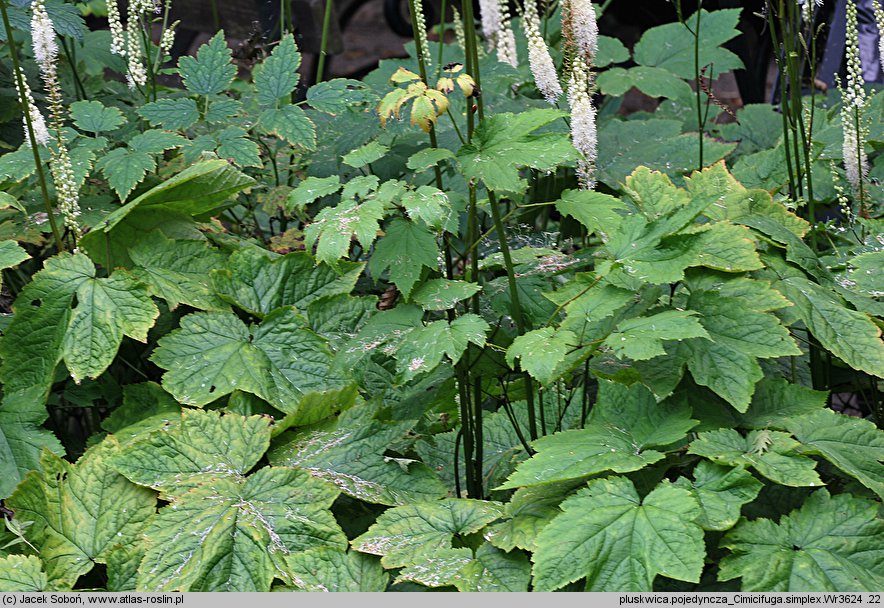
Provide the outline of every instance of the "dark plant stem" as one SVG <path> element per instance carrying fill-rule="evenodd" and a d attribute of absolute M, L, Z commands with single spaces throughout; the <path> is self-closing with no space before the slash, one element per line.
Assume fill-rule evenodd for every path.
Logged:
<path fill-rule="evenodd" d="M 324 71 L 326 60 L 328 44 L 328 37 L 330 26 L 331 17 L 333 12 L 333 0 L 326 0 L 325 8 L 323 17 L 323 21 L 319 56 L 317 61 L 316 80 L 317 83 L 322 82 L 324 75 Z"/>
<path fill-rule="evenodd" d="M 29 141 L 34 159 L 36 172 L 50 225 L 58 252 L 64 251 L 61 234 L 55 219 L 48 189 L 46 178 L 40 156 L 29 109 L 29 105 L 25 95 L 25 84 L 18 55 L 17 48 L 7 11 L 6 0 L 0 0 L 0 11 L 2 17 L 13 66 L 13 70 L 18 87 L 19 97 L 27 129 Z"/>

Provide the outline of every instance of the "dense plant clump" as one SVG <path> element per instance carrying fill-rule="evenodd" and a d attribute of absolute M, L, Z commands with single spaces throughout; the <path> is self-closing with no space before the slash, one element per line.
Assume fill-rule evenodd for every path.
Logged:
<path fill-rule="evenodd" d="M 443 589 L 465 591 L 875 591 L 884 587 L 884 432 L 882 316 L 884 281 L 884 100 L 856 75 L 855 41 L 848 41 L 849 78 L 840 91 L 802 95 L 802 66 L 792 56 L 810 57 L 816 31 L 806 3 L 771 3 L 768 24 L 782 49 L 781 106 L 746 105 L 729 122 L 709 77 L 742 65 L 723 45 L 736 36 L 740 9 L 679 13 L 679 21 L 649 29 L 632 50 L 598 32 L 589 0 L 512 6 L 494 1 L 459 6 L 463 21 L 441 25 L 443 43 L 427 39 L 419 1 L 410 6 L 417 33 L 406 60 L 386 60 L 363 80 L 322 80 L 297 96 L 301 54 L 288 31 L 240 76 L 222 32 L 172 67 L 169 5 L 130 1 L 125 23 L 114 0 L 108 1 L 110 31 L 88 31 L 74 5 L 55 0 L 0 0 L 4 23 L 3 138 L 16 143 L 0 157 L 0 245 L 5 313 L 0 320 L 0 494 L 6 526 L 0 533 L 0 590 L 219 591 L 366 591 Z M 660 101 L 654 113 L 617 111 L 632 87 Z M 162 23 L 159 45 L 146 35 Z"/>

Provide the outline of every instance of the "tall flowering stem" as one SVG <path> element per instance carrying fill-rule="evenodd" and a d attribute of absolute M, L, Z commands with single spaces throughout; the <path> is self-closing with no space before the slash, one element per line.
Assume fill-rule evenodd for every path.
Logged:
<path fill-rule="evenodd" d="M 523 26 L 527 39 L 528 46 L 529 64 L 537 86 L 543 95 L 547 102 L 554 105 L 563 92 L 562 88 L 559 82 L 557 71 L 546 43 L 540 31 L 540 20 L 534 0 L 524 0 Z"/>
<path fill-rule="evenodd" d="M 574 47 L 574 51 L 583 57 L 587 65 L 592 65 L 595 57 L 598 52 L 598 27 L 595 10 L 590 0 L 568 0 L 563 7 L 563 25 L 565 40 Z"/>
<path fill-rule="evenodd" d="M 122 23 L 117 0 L 107 0 L 107 14 L 109 29 L 111 36 L 111 44 L 110 49 L 111 53 L 121 56 L 125 56 L 126 52 L 126 41 L 124 29 Z"/>
<path fill-rule="evenodd" d="M 846 85 L 841 89 L 842 97 L 841 115 L 843 134 L 843 157 L 847 179 L 859 200 L 859 212 L 861 216 L 868 217 L 868 211 L 865 206 L 864 182 L 868 172 L 868 159 L 864 149 L 864 142 L 867 134 L 863 124 L 863 109 L 866 103 L 866 96 L 864 88 L 859 47 L 856 7 L 854 1 L 847 1 L 847 38 L 846 43 L 847 77 Z"/>
<path fill-rule="evenodd" d="M 496 37 L 501 27 L 500 3 L 499 0 L 479 0 L 479 7 L 482 30 L 484 36 L 489 50 L 496 48 Z"/>
<path fill-rule="evenodd" d="M 571 124 L 572 142 L 574 146 L 584 157 L 578 161 L 577 174 L 580 186 L 584 189 L 592 189 L 596 186 L 595 175 L 595 165 L 597 157 L 597 138 L 596 111 L 590 95 L 590 70 L 582 56 L 578 56 L 573 61 L 568 90 L 568 98 L 571 114 Z"/>
<path fill-rule="evenodd" d="M 34 56 L 39 65 L 46 95 L 49 105 L 50 126 L 55 133 L 55 145 L 49 148 L 51 157 L 49 165 L 58 196 L 58 206 L 64 218 L 65 225 L 70 229 L 76 242 L 81 237 L 82 232 L 77 218 L 80 212 L 78 188 L 63 130 L 64 126 L 65 112 L 57 70 L 58 50 L 54 26 L 46 11 L 43 0 L 33 0 L 31 30 Z"/>
<path fill-rule="evenodd" d="M 878 40 L 879 52 L 879 59 L 882 66 L 882 70 L 884 70 L 884 8 L 882 5 L 881 0 L 874 0 L 873 4 L 876 23 L 879 34 Z"/>
<path fill-rule="evenodd" d="M 508 0 L 500 0 L 498 7 L 500 18 L 498 30 L 495 36 L 496 47 L 499 60 L 514 67 L 518 67 L 518 61 L 515 38 L 512 28 L 511 19 Z"/>
<path fill-rule="evenodd" d="M 29 101 L 23 94 L 28 88 L 22 72 L 17 49 L 7 11 L 6 0 L 0 0 L 0 11 L 5 29 L 7 44 L 9 45 L 15 81 L 23 111 L 23 117 L 26 127 L 27 135 L 34 159 L 36 172 L 48 218 L 56 246 L 60 252 L 63 248 L 63 240 L 55 218 L 41 159 L 38 147 L 38 142 L 29 106 Z"/>

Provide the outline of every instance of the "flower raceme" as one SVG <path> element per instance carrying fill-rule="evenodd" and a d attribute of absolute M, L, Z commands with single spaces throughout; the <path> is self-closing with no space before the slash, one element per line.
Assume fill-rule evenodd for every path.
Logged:
<path fill-rule="evenodd" d="M 528 45 L 529 64 L 537 86 L 548 103 L 555 104 L 563 92 L 562 88 L 559 82 L 558 75 L 547 45 L 540 31 L 540 20 L 534 0 L 524 0 L 523 25 L 526 34 Z"/>

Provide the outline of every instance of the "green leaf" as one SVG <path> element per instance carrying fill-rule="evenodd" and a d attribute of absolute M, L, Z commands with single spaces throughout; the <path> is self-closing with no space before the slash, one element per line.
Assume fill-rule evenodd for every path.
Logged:
<path fill-rule="evenodd" d="M 299 82 L 299 69 L 301 61 L 301 56 L 295 44 L 294 37 L 291 33 L 287 33 L 274 48 L 270 56 L 253 69 L 253 78 L 259 103 L 266 105 L 275 105 L 279 99 L 292 93 Z"/>
<path fill-rule="evenodd" d="M 477 549 L 474 557 L 462 568 L 453 582 L 460 592 L 527 592 L 530 579 L 530 563 L 527 556 L 519 552 L 506 553 L 486 542 Z"/>
<path fill-rule="evenodd" d="M 354 105 L 367 104 L 378 99 L 366 84 L 357 80 L 338 78 L 317 83 L 308 89 L 306 97 L 311 107 L 321 112 L 334 115 L 345 111 Z"/>
<path fill-rule="evenodd" d="M 149 287 L 151 294 L 164 299 L 172 311 L 181 303 L 203 310 L 226 310 L 227 306 L 211 289 L 210 270 L 224 266 L 225 258 L 221 252 L 210 247 L 204 241 L 176 240 L 167 239 L 159 230 L 150 233 L 129 250 L 129 254 L 135 266 L 131 271 L 134 276 Z"/>
<path fill-rule="evenodd" d="M 587 591 L 652 591 L 654 579 L 659 575 L 694 583 L 699 582 L 705 554 L 702 529 L 692 521 L 702 513 L 696 500 L 688 491 L 665 482 L 654 489 L 642 500 L 629 480 L 621 476 L 590 481 L 587 487 L 561 504 L 563 513 L 546 526 L 537 538 L 537 549 L 533 555 L 535 591 L 552 591 L 586 576 Z"/>
<path fill-rule="evenodd" d="M 406 166 L 413 171 L 418 172 L 424 171 L 436 165 L 444 160 L 455 158 L 455 154 L 452 151 L 445 148 L 425 148 L 410 156 L 407 161 Z"/>
<path fill-rule="evenodd" d="M 556 372 L 557 367 L 574 348 L 578 343 L 577 335 L 570 331 L 547 327 L 531 331 L 517 337 L 507 351 L 506 358 L 509 365 L 514 367 L 516 358 L 520 359 L 521 367 L 544 385 L 548 385 L 560 376 Z"/>
<path fill-rule="evenodd" d="M 611 64 L 621 63 L 630 59 L 630 52 L 619 39 L 601 34 L 598 38 L 598 53 L 593 59 L 594 65 L 599 68 L 606 67 Z"/>
<path fill-rule="evenodd" d="M 237 316 L 230 313 L 193 313 L 182 318 L 180 327 L 160 339 L 150 360 L 167 371 L 163 377 L 163 385 L 180 403 L 203 406 L 238 389 L 256 395 L 287 414 L 296 411 L 301 397 L 311 392 L 337 389 L 343 386 L 343 380 L 331 372 L 332 356 L 327 341 L 306 328 L 304 321 L 290 308 L 281 308 L 266 317 L 260 325 L 247 327 Z"/>
<path fill-rule="evenodd" d="M 533 442 L 536 453 L 532 458 L 519 465 L 516 471 L 499 489 L 507 489 L 583 478 L 609 470 L 620 473 L 638 470 L 663 458 L 665 454 L 648 448 L 668 445 L 684 439 L 688 431 L 698 423 L 691 418 L 690 408 L 682 402 L 666 402 L 659 404 L 647 388 L 639 384 L 627 387 L 608 381 L 601 381 L 598 400 L 584 429 L 566 431 L 543 437 Z"/>
<path fill-rule="evenodd" d="M 113 434 L 120 443 L 125 446 L 135 439 L 142 439 L 145 433 L 169 426 L 180 421 L 182 408 L 170 395 L 154 382 L 146 382 L 139 384 L 129 384 L 124 387 L 122 405 L 114 409 L 109 416 L 102 421 L 102 428 Z"/>
<path fill-rule="evenodd" d="M 137 109 L 138 114 L 152 125 L 175 131 L 183 131 L 193 126 L 199 119 L 199 113 L 195 100 L 188 98 L 179 98 L 177 99 L 162 99 L 145 104 Z"/>
<path fill-rule="evenodd" d="M 584 190 L 565 190 L 560 201 L 556 202 L 556 207 L 560 213 L 573 217 L 586 227 L 590 232 L 598 234 L 604 239 L 618 228 L 622 220 L 622 215 L 628 212 L 628 208 L 616 197 L 594 191 Z"/>
<path fill-rule="evenodd" d="M 328 508 L 339 494 L 333 486 L 311 478 L 306 472 L 293 469 L 266 467 L 245 479 L 222 475 L 210 483 L 196 487 L 173 500 L 172 504 L 160 510 L 145 530 L 144 534 L 148 549 L 138 574 L 137 587 L 139 591 L 269 591 L 272 579 L 286 571 L 285 555 L 320 547 L 343 550 L 347 540 Z"/>
<path fill-rule="evenodd" d="M 29 473 L 7 502 L 21 520 L 35 522 L 28 532 L 29 539 L 41 548 L 41 556 L 48 578 L 57 588 L 70 590 L 80 576 L 90 571 L 95 563 L 106 563 L 109 552 L 116 545 L 134 544 L 139 538 L 145 523 L 155 513 L 155 496 L 152 491 L 131 483 L 109 466 L 109 460 L 120 450 L 115 441 L 109 439 L 89 449 L 73 466 L 45 450 L 41 459 L 42 470 Z"/>
<path fill-rule="evenodd" d="M 669 176 L 664 173 L 640 166 L 630 175 L 626 179 L 624 190 L 648 218 L 652 220 L 662 217 L 688 205 L 692 199 L 684 189 L 675 186 Z"/>
<path fill-rule="evenodd" d="M 141 207 L 165 207 L 165 210 L 191 215 L 199 215 L 216 210 L 220 204 L 238 192 L 254 184 L 256 181 L 242 173 L 225 161 L 217 159 L 210 159 L 200 161 L 134 199 L 121 208 L 111 213 L 99 224 L 93 228 L 93 232 L 97 230 L 110 231 L 135 210 Z"/>
<path fill-rule="evenodd" d="M 124 335 L 146 342 L 146 333 L 159 313 L 145 286 L 135 280 L 124 270 L 119 270 L 107 278 L 95 278 L 96 270 L 89 258 L 81 254 L 70 255 L 65 254 L 48 259 L 45 266 L 22 291 L 14 306 L 16 314 L 6 331 L 0 350 L 4 360 L 1 371 L 7 394 L 34 388 L 42 392 L 48 391 L 57 363 L 63 357 L 75 380 L 97 376 L 112 362 Z M 79 301 L 72 312 L 71 305 L 75 294 Z"/>
<path fill-rule="evenodd" d="M 852 367 L 866 372 L 874 376 L 884 377 L 884 343 L 881 339 L 881 329 L 864 313 L 848 309 L 834 293 L 806 279 L 798 277 L 789 277 L 778 282 L 776 286 L 795 306 L 795 311 L 810 331 L 826 349 Z"/>
<path fill-rule="evenodd" d="M 748 407 L 758 381 L 764 376 L 757 359 L 724 344 L 697 340 L 688 344 L 690 355 L 687 364 L 695 382 L 702 386 L 707 386 L 733 406 L 738 411 L 745 411 Z"/>
<path fill-rule="evenodd" d="M 698 252 L 693 265 L 699 265 L 727 272 L 744 272 L 761 269 L 763 265 L 756 251 L 751 231 L 745 227 L 722 222 L 711 223 L 707 229 L 699 232 L 700 238 L 697 246 Z"/>
<path fill-rule="evenodd" d="M 344 155 L 341 159 L 343 163 L 355 168 L 359 168 L 383 158 L 389 151 L 389 147 L 384 145 L 374 140 Z"/>
<path fill-rule="evenodd" d="M 335 193 L 340 190 L 341 186 L 340 179 L 337 175 L 322 178 L 312 177 L 308 177 L 299 184 L 289 195 L 287 201 L 287 210 L 291 211 L 303 209 L 307 205 L 321 198 Z"/>
<path fill-rule="evenodd" d="M 384 216 L 383 204 L 376 199 L 370 199 L 360 204 L 355 200 L 346 200 L 334 207 L 326 207 L 319 212 L 305 230 L 305 242 L 308 249 L 312 249 L 316 243 L 316 258 L 320 261 L 332 264 L 348 253 L 353 235 L 355 235 L 362 247 L 367 250 L 376 239 L 379 228 L 379 222 Z M 370 261 L 370 265 L 379 255 L 376 250 Z"/>
<path fill-rule="evenodd" d="M 108 181 L 109 186 L 116 192 L 123 203 L 135 186 L 143 180 L 146 173 L 155 169 L 156 165 L 154 158 L 150 154 L 127 148 L 116 148 L 101 158 L 96 165 Z"/>
<path fill-rule="evenodd" d="M 720 429 L 701 433 L 690 445 L 689 452 L 704 457 L 723 465 L 753 468 L 766 478 L 783 485 L 795 487 L 824 485 L 815 470 L 816 461 L 801 454 L 799 443 L 786 433 L 766 430 L 752 431 L 745 437 L 733 429 Z"/>
<path fill-rule="evenodd" d="M 476 129 L 471 143 L 463 146 L 457 154 L 465 179 L 483 180 L 488 189 L 512 192 L 521 192 L 526 184 L 519 176 L 518 169 L 526 166 L 541 170 L 551 169 L 576 157 L 576 152 L 565 133 L 549 132 L 537 135 L 533 132 L 565 115 L 560 111 L 549 109 L 532 109 L 518 114 L 506 113 L 496 114 L 482 121 Z"/>
<path fill-rule="evenodd" d="M 0 408 L 0 469 L 5 473 L 0 479 L 0 497 L 7 498 L 29 471 L 39 468 L 40 456 L 44 449 L 57 454 L 64 454 L 64 449 L 53 433 L 40 427 L 49 415 L 44 405 L 45 398 L 42 392 L 42 387 L 16 393 L 5 392 Z"/>
<path fill-rule="evenodd" d="M 431 279 L 421 284 L 412 295 L 412 300 L 426 310 L 442 311 L 451 309 L 459 302 L 470 298 L 482 289 L 479 284 L 462 281 L 443 279 Z"/>
<path fill-rule="evenodd" d="M 855 478 L 884 499 L 884 492 L 884 432 L 877 428 L 872 422 L 839 414 L 828 409 L 821 409 L 813 414 L 786 419 L 785 425 L 788 429 L 810 453 L 821 455 L 845 473 Z"/>
<path fill-rule="evenodd" d="M 684 477 L 679 478 L 674 485 L 691 491 L 700 506 L 701 513 L 694 521 L 705 530 L 723 531 L 732 528 L 739 518 L 742 505 L 754 501 L 763 485 L 743 468 L 730 468 L 714 464 L 708 461 L 701 460 L 693 471 L 694 480 L 692 481 Z"/>
<path fill-rule="evenodd" d="M 132 150 L 138 152 L 155 155 L 161 154 L 165 151 L 178 147 L 186 142 L 186 139 L 176 133 L 159 129 L 151 129 L 134 136 L 128 143 L 128 147 Z"/>
<path fill-rule="evenodd" d="M 692 94 L 691 88 L 685 81 L 666 69 L 657 67 L 638 66 L 630 69 L 618 68 L 612 68 L 599 74 L 597 81 L 600 91 L 607 95 L 622 96 L 633 86 L 650 97 L 665 97 L 677 100 L 689 99 Z"/>
<path fill-rule="evenodd" d="M 346 552 L 329 548 L 316 548 L 286 556 L 289 573 L 295 585 L 307 592 L 385 592 L 390 576 L 381 567 L 378 559 L 354 551 Z"/>
<path fill-rule="evenodd" d="M 111 460 L 111 465 L 133 482 L 156 489 L 166 497 L 179 497 L 194 488 L 217 479 L 227 477 L 240 479 L 257 463 L 269 446 L 271 434 L 269 420 L 260 416 L 244 417 L 233 414 L 222 415 L 218 412 L 183 409 L 170 426 L 156 429 L 127 447 Z"/>
<path fill-rule="evenodd" d="M 315 477 L 331 482 L 345 493 L 362 501 L 388 505 L 401 505 L 444 497 L 446 489 L 434 472 L 423 463 L 385 456 L 385 452 L 391 443 L 401 440 L 411 427 L 410 423 L 387 424 L 373 419 L 374 409 L 368 406 L 355 406 L 334 419 L 280 437 L 283 441 L 276 444 L 269 454 L 270 462 L 276 466 L 287 466 L 305 470 Z"/>
<path fill-rule="evenodd" d="M 125 122 L 122 112 L 114 107 L 107 107 L 98 101 L 78 101 L 70 104 L 70 116 L 77 128 L 83 131 L 94 133 L 113 131 Z"/>
<path fill-rule="evenodd" d="M 231 62 L 231 53 L 227 46 L 226 39 L 223 31 L 219 31 L 208 43 L 203 45 L 198 49 L 196 58 L 189 56 L 182 56 L 179 62 L 179 71 L 183 79 L 185 87 L 192 93 L 200 95 L 213 95 L 223 92 L 231 83 L 236 74 L 236 68 Z"/>
<path fill-rule="evenodd" d="M 470 343 L 480 347 L 484 346 L 486 335 L 490 328 L 487 322 L 477 315 L 469 313 L 460 316 L 450 323 L 446 320 L 435 321 L 425 326 L 413 330 L 403 342 L 396 352 L 397 368 L 404 379 L 410 379 L 422 373 L 432 370 L 441 363 L 442 357 L 446 354 L 455 365 L 460 359 Z"/>
<path fill-rule="evenodd" d="M 852 268 L 849 274 L 850 279 L 856 283 L 857 288 L 863 291 L 868 295 L 874 297 L 881 297 L 884 293 L 884 273 L 880 272 L 881 268 L 884 268 L 884 251 L 874 251 L 861 254 L 851 259 L 849 263 Z"/>
<path fill-rule="evenodd" d="M 17 244 L 16 240 L 4 240 L 0 242 L 0 269 L 12 268 L 31 257 L 27 252 Z"/>
<path fill-rule="evenodd" d="M 484 536 L 496 546 L 506 551 L 511 551 L 517 547 L 532 552 L 536 550 L 536 539 L 539 534 L 561 511 L 559 505 L 568 494 L 573 490 L 575 485 L 584 485 L 571 482 L 559 484 L 550 484 L 518 488 L 507 505 L 505 514 L 509 519 L 490 525 Z"/>
<path fill-rule="evenodd" d="M 258 144 L 248 138 L 246 130 L 235 126 L 230 126 L 217 133 L 218 145 L 216 152 L 220 158 L 228 159 L 239 167 L 263 167 L 261 160 Z"/>
<path fill-rule="evenodd" d="M 501 516 L 504 510 L 497 502 L 449 498 L 438 501 L 414 503 L 389 509 L 380 515 L 372 526 L 363 534 L 351 541 L 352 547 L 358 551 L 382 556 L 381 563 L 386 569 L 419 564 L 433 557 L 435 553 L 451 549 L 454 535 L 464 536 L 477 532 Z"/>
<path fill-rule="evenodd" d="M 662 172 L 671 177 L 687 173 L 696 169 L 699 144 L 696 134 L 683 133 L 681 120 L 654 118 L 646 120 L 611 120 L 599 126 L 598 147 L 599 151 L 597 167 L 599 178 L 613 188 L 619 188 L 619 184 L 640 165 Z M 704 141 L 704 162 L 711 164 L 723 158 L 733 150 L 736 144 L 725 144 L 707 137 Z"/>
<path fill-rule="evenodd" d="M 379 241 L 369 261 L 369 271 L 376 280 L 386 269 L 390 269 L 390 279 L 405 297 L 409 297 L 414 286 L 420 278 L 423 268 L 436 269 L 438 265 L 438 246 L 435 235 L 428 229 L 422 225 L 399 218 L 394 218 L 387 224 L 385 236 Z"/>
<path fill-rule="evenodd" d="M 4 593 L 15 592 L 38 592 L 47 591 L 48 582 L 46 574 L 43 572 L 41 560 L 34 556 L 11 555 L 4 557 L 0 557 L 0 588 Z"/>
<path fill-rule="evenodd" d="M 125 270 L 119 269 L 107 278 L 89 278 L 81 283 L 76 291 L 77 305 L 73 310 L 63 345 L 63 358 L 72 377 L 77 382 L 87 377 L 95 379 L 113 362 L 124 335 L 142 342 L 147 342 L 147 333 L 159 315 L 159 310 L 150 297 L 147 286 L 137 280 Z"/>
<path fill-rule="evenodd" d="M 402 197 L 402 203 L 408 216 L 413 220 L 419 219 L 432 228 L 441 229 L 451 213 L 451 206 L 448 195 L 444 192 L 434 187 L 428 186 L 419 186 L 416 190 L 405 193 Z"/>
<path fill-rule="evenodd" d="M 377 299 L 372 296 L 353 297 L 348 295 L 340 295 L 323 297 L 313 301 L 307 306 L 307 317 L 309 326 L 317 333 L 332 340 L 345 341 L 357 333 L 363 327 L 370 317 L 377 312 Z"/>
<path fill-rule="evenodd" d="M 341 261 L 336 269 L 324 264 L 316 264 L 309 254 L 298 252 L 276 257 L 256 248 L 244 248 L 232 254 L 227 260 L 226 269 L 216 269 L 211 275 L 215 290 L 222 297 L 244 310 L 261 317 L 282 306 L 293 306 L 300 311 L 306 311 L 308 305 L 322 297 L 350 293 L 362 271 L 363 264 Z"/>
<path fill-rule="evenodd" d="M 744 67 L 741 60 L 730 51 L 722 48 L 723 44 L 739 35 L 737 26 L 741 9 L 723 9 L 710 12 L 703 10 L 700 14 L 701 25 L 697 26 L 697 17 L 696 13 L 686 17 L 684 24 L 676 22 L 655 27 L 646 31 L 634 48 L 633 58 L 639 65 L 663 68 L 685 79 L 695 78 L 695 61 L 694 57 L 695 39 L 688 28 L 699 27 L 699 64 L 700 68 L 711 64 L 717 75 L 729 70 Z"/>
<path fill-rule="evenodd" d="M 881 538 L 884 534 L 884 524 L 878 514 L 879 505 L 872 501 L 845 494 L 830 496 L 828 491 L 821 489 L 813 493 L 801 508 L 781 518 L 779 524 L 763 518 L 752 521 L 742 520 L 720 543 L 733 552 L 721 560 L 719 580 L 742 579 L 741 590 L 746 591 L 783 592 L 860 591 L 879 591 L 884 585 Z"/>
<path fill-rule="evenodd" d="M 697 312 L 692 311 L 667 310 L 650 316 L 631 318 L 618 324 L 616 330 L 609 335 L 604 342 L 619 358 L 626 357 L 635 360 L 645 360 L 667 354 L 663 347 L 663 340 L 679 340 L 693 338 L 703 338 L 710 339 L 709 335 L 696 318 Z"/>
<path fill-rule="evenodd" d="M 259 122 L 264 132 L 270 134 L 278 136 L 293 146 L 308 150 L 316 150 L 316 126 L 300 106 L 286 105 L 279 109 L 268 109 L 261 113 Z"/>

